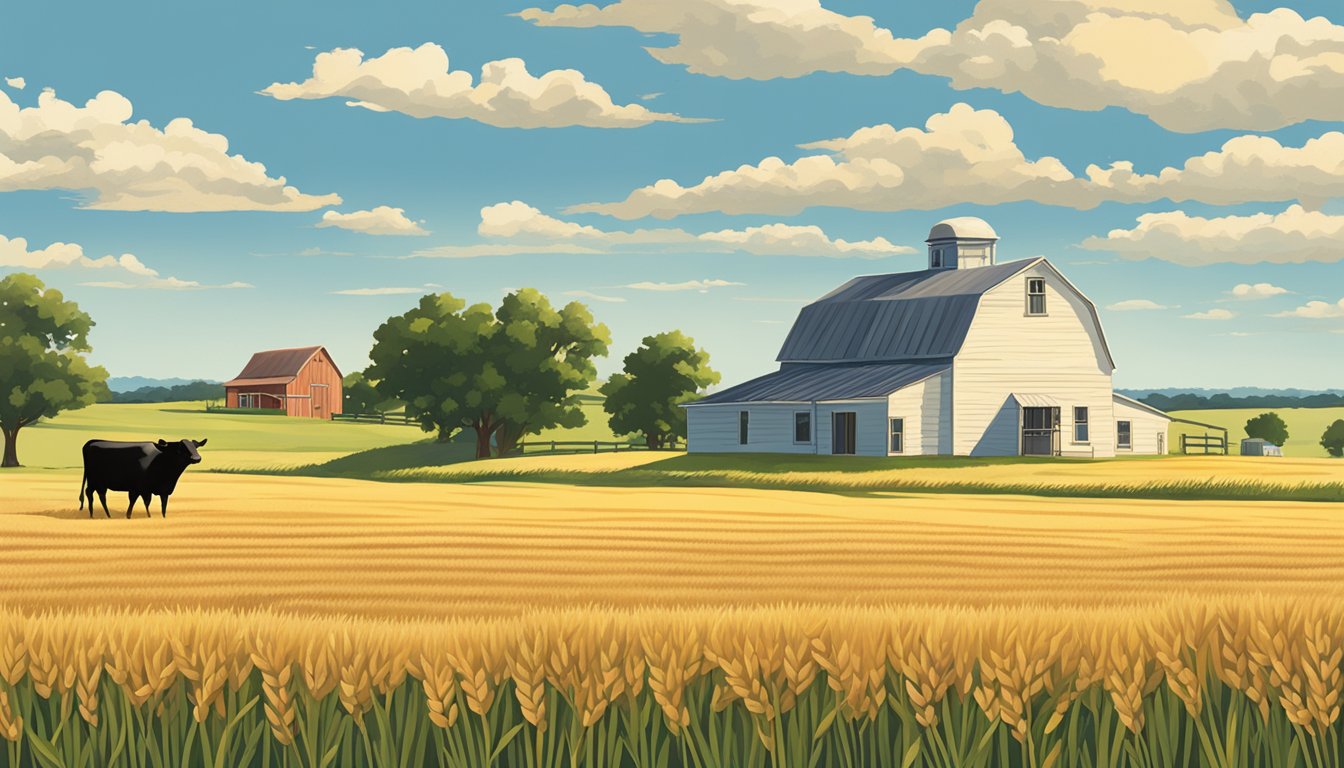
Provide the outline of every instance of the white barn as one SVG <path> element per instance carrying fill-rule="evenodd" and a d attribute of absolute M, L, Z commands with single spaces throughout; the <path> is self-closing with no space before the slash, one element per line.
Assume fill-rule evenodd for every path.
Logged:
<path fill-rule="evenodd" d="M 1112 391 L 1114 363 L 1094 304 L 1043 257 L 997 264 L 997 233 L 982 219 L 965 217 L 941 221 L 929 232 L 928 270 L 855 278 L 802 309 L 778 356 L 779 370 L 687 404 L 689 452 L 760 452 L 886 456 L 948 455 L 969 456 L 1048 455 L 1090 457 L 1166 453 L 1170 416 Z"/>

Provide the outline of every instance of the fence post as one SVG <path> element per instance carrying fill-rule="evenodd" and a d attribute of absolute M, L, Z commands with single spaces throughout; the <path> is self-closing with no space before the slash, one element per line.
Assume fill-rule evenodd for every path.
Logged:
<path fill-rule="evenodd" d="M 596 454 L 599 452 L 598 445 L 598 441 L 594 439 L 594 454 Z"/>

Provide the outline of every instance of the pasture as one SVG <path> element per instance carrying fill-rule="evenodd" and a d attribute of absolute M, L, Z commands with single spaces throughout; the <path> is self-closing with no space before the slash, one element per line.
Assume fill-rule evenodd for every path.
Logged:
<path fill-rule="evenodd" d="M 1328 457 L 1327 451 L 1320 445 L 1321 437 L 1328 425 L 1339 419 L 1344 419 L 1344 407 L 1329 408 L 1260 408 L 1184 411 L 1172 412 L 1173 416 L 1225 427 L 1229 430 L 1230 451 L 1235 454 L 1239 449 L 1240 440 L 1246 437 L 1244 428 L 1247 421 L 1262 413 L 1272 411 L 1279 414 L 1285 420 L 1290 436 L 1284 448 L 1285 457 Z M 1193 425 L 1172 423 L 1168 443 L 1172 451 L 1179 451 L 1181 434 L 1200 435 L 1207 434 L 1217 434 Z"/>

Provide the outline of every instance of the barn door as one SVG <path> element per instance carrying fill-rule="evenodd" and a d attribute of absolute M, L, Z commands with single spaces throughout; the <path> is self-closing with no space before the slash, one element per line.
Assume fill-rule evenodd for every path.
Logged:
<path fill-rule="evenodd" d="M 838 455 L 852 455 L 856 453 L 856 412 L 833 412 L 832 417 L 832 453 Z"/>
<path fill-rule="evenodd" d="M 1056 407 L 1024 407 L 1022 411 L 1021 454 L 1025 456 L 1050 456 L 1057 455 L 1059 451 L 1059 437 L 1060 409 Z"/>
<path fill-rule="evenodd" d="M 328 418 L 326 406 L 326 389 L 325 385 L 312 384 L 310 389 L 311 416 L 314 418 Z"/>

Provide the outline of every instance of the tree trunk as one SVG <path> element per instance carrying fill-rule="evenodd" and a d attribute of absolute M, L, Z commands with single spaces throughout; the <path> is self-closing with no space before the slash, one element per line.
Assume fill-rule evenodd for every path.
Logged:
<path fill-rule="evenodd" d="M 0 467 L 6 468 L 19 467 L 20 466 L 17 456 L 17 436 L 19 429 L 3 428 L 4 445 L 3 456 L 3 461 L 0 461 Z"/>
<path fill-rule="evenodd" d="M 661 448 L 661 435 L 647 432 L 645 436 L 647 448 L 651 450 L 657 450 Z"/>
<path fill-rule="evenodd" d="M 525 431 L 525 427 L 519 427 L 506 422 L 501 424 L 495 433 L 496 451 L 498 456 L 502 457 L 514 453 Z"/>
<path fill-rule="evenodd" d="M 491 458 L 491 438 L 499 429 L 500 425 L 492 423 L 491 418 L 487 416 L 476 420 L 473 426 L 476 433 L 476 459 Z"/>

